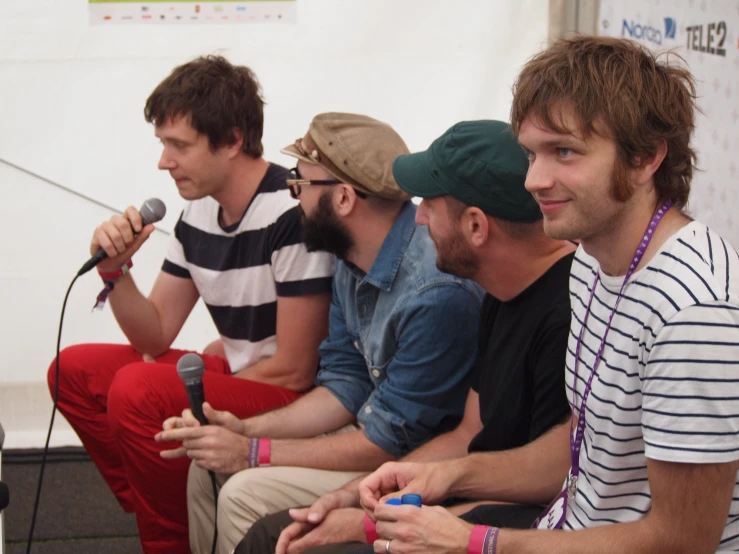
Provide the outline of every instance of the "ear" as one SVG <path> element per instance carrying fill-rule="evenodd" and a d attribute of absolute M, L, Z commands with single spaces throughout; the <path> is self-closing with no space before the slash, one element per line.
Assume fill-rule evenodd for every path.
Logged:
<path fill-rule="evenodd" d="M 468 207 L 461 215 L 460 220 L 461 230 L 467 241 L 472 245 L 477 248 L 484 246 L 487 242 L 491 231 L 488 218 L 484 212 L 476 207 Z"/>
<path fill-rule="evenodd" d="M 357 201 L 357 197 L 356 193 L 352 187 L 346 184 L 340 184 L 335 187 L 332 198 L 335 211 L 339 216 L 346 217 L 350 215 L 353 211 Z"/>
<path fill-rule="evenodd" d="M 662 140 L 657 142 L 654 155 L 643 158 L 637 158 L 635 165 L 631 172 L 632 174 L 632 183 L 638 185 L 642 185 L 650 181 L 657 170 L 663 161 L 667 153 L 667 146 L 666 141 Z"/>
<path fill-rule="evenodd" d="M 231 139 L 227 144 L 223 146 L 223 149 L 229 159 L 233 158 L 240 154 L 242 150 L 244 139 L 243 134 L 239 128 L 233 127 L 232 132 Z"/>

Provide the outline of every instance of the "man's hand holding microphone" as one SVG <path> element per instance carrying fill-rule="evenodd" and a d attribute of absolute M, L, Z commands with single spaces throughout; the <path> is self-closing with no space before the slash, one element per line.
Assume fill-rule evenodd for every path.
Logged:
<path fill-rule="evenodd" d="M 82 275 L 97 265 L 98 269 L 102 274 L 114 272 L 126 264 L 148 238 L 154 230 L 154 223 L 161 220 L 166 213 L 166 207 L 161 200 L 153 198 L 144 202 L 140 211 L 130 205 L 121 216 L 117 214 L 96 228 L 91 241 L 90 247 L 91 259 L 79 270 L 78 275 Z"/>

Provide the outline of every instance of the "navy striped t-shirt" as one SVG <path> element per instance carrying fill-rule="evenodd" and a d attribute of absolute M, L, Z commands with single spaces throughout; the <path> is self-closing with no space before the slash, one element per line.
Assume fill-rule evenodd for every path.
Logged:
<path fill-rule="evenodd" d="M 219 224 L 219 205 L 213 198 L 207 197 L 188 203 L 178 221 L 162 270 L 175 276 L 192 279 L 208 309 L 221 336 L 231 371 L 236 372 L 274 354 L 276 349 L 277 296 L 288 297 L 330 291 L 333 272 L 333 256 L 322 252 L 308 253 L 302 241 L 301 216 L 297 200 L 292 199 L 286 186 L 287 170 L 272 163 L 241 220 L 226 228 Z"/>
<path fill-rule="evenodd" d="M 586 429 L 580 456 L 581 473 L 575 502 L 570 501 L 564 529 L 580 529 L 610 523 L 635 521 L 645 516 L 652 505 L 647 473 L 647 459 L 689 464 L 724 463 L 739 459 L 739 255 L 726 241 L 702 224 L 692 221 L 670 238 L 644 268 L 633 275 L 617 308 L 586 406 Z M 585 329 L 577 377 L 574 372 L 575 353 L 598 263 L 580 247 L 572 266 L 570 286 L 573 317 L 566 361 L 567 393 L 576 416 L 595 356 L 624 277 L 600 276 Z M 739 550 L 739 477 L 719 549 L 720 552 Z"/>

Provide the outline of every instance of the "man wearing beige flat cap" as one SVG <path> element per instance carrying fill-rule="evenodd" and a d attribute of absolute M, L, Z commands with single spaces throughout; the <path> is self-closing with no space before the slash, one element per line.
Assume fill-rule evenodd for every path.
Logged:
<path fill-rule="evenodd" d="M 217 553 L 230 553 L 255 521 L 266 515 L 298 505 L 309 505 L 319 497 L 389 460 L 398 459 L 437 435 L 453 429 L 461 420 L 474 358 L 482 290 L 475 283 L 440 272 L 436 266 L 436 253 L 426 227 L 415 225 L 416 208 L 393 179 L 392 161 L 409 150 L 391 126 L 363 115 L 328 113 L 315 116 L 306 135 L 282 151 L 298 160 L 287 183 L 303 210 L 304 240 L 309 250 L 324 250 L 337 255 L 328 337 L 319 347 L 320 366 L 314 389 L 287 407 L 244 420 L 203 405 L 211 425 L 200 427 L 187 410 L 165 438 L 181 441 L 192 461 L 188 484 L 188 503 L 191 550 L 198 553 L 210 552 L 214 534 L 215 499 L 207 470 L 214 471 L 221 486 L 217 497 Z"/>

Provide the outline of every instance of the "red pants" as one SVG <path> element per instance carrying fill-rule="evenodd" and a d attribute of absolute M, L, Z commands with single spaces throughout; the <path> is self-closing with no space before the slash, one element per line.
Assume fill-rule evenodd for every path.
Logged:
<path fill-rule="evenodd" d="M 163 460 L 159 454 L 161 450 L 174 448 L 176 444 L 164 445 L 154 442 L 154 435 L 161 429 L 164 419 L 180 413 L 189 406 L 184 385 L 176 371 L 176 362 L 186 351 L 170 350 L 157 358 L 157 363 L 145 363 L 133 348 L 125 345 L 87 344 L 65 348 L 60 355 L 60 374 L 58 408 L 76 431 L 90 456 L 125 511 L 135 513 L 142 546 L 147 554 L 157 553 L 176 554 L 189 553 L 186 495 L 187 476 L 190 460 L 186 457 L 175 460 Z M 227 361 L 221 357 L 202 355 L 207 370 L 203 379 L 205 396 L 215 409 L 229 411 L 242 418 L 285 405 L 297 399 L 301 394 L 287 389 L 231 376 Z M 48 374 L 48 383 L 53 397 L 55 382 L 55 365 L 52 361 Z"/>

